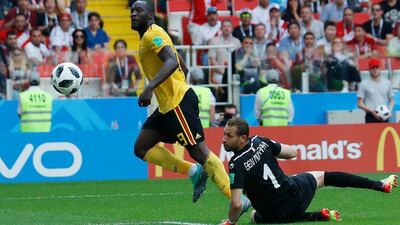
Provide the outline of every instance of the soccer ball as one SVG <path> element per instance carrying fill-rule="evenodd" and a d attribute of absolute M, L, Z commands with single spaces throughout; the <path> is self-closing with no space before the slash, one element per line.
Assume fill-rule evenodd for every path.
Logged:
<path fill-rule="evenodd" d="M 74 93 L 79 89 L 82 84 L 83 80 L 83 76 L 82 72 L 79 67 L 72 63 L 68 62 L 64 62 L 56 66 L 53 70 L 51 76 L 51 82 L 54 88 L 60 93 L 66 95 L 70 95 Z"/>
<path fill-rule="evenodd" d="M 389 118 L 391 115 L 391 113 L 389 109 L 386 105 L 379 105 L 375 110 L 378 115 L 379 116 L 384 120 L 390 119 Z"/>

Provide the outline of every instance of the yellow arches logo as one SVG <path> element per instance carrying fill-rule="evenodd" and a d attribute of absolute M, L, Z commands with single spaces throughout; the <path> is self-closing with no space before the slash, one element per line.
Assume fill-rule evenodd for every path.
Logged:
<path fill-rule="evenodd" d="M 384 161 L 385 141 L 386 143 L 388 133 L 390 133 L 392 136 L 394 142 L 394 146 L 396 153 L 397 163 L 397 167 L 399 167 L 400 169 L 400 138 L 396 130 L 392 127 L 387 127 L 382 131 L 381 135 L 379 139 L 377 153 L 377 170 L 379 171 L 383 171 L 384 169 Z"/>

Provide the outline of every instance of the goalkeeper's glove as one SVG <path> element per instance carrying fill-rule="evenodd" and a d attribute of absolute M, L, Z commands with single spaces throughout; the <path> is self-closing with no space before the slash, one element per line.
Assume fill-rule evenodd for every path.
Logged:
<path fill-rule="evenodd" d="M 236 222 L 232 222 L 228 219 L 224 220 L 218 225 L 237 225 L 237 223 Z"/>

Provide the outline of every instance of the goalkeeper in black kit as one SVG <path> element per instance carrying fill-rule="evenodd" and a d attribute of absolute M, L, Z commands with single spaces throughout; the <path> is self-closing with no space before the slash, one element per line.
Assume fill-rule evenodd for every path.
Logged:
<path fill-rule="evenodd" d="M 277 159 L 290 159 L 297 156 L 297 151 L 292 147 L 261 136 L 255 136 L 249 137 L 249 127 L 247 122 L 240 118 L 233 118 L 228 121 L 224 129 L 224 134 L 223 143 L 226 151 L 231 151 L 235 154 L 229 161 L 229 168 L 230 186 L 232 195 L 228 217 L 221 225 L 231 225 L 237 223 L 241 213 L 241 197 L 243 193 L 249 198 L 254 209 L 251 213 L 251 219 L 253 223 L 287 223 L 303 221 L 341 221 L 340 215 L 337 210 L 330 210 L 325 208 L 319 211 L 311 212 L 306 211 L 313 198 L 317 188 L 324 186 L 346 187 L 370 189 L 377 191 L 388 193 L 392 192 L 393 188 L 398 186 L 396 175 L 391 175 L 383 180 L 377 181 L 347 173 L 341 172 L 333 172 L 315 171 L 298 174 L 294 176 L 287 176 L 279 166 Z"/>

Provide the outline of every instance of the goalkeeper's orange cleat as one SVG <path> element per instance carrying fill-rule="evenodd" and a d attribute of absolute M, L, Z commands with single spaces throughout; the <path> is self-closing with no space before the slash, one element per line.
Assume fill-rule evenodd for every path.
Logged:
<path fill-rule="evenodd" d="M 392 192 L 393 188 L 398 186 L 398 182 L 397 177 L 398 179 L 397 175 L 390 175 L 390 176 L 380 181 L 383 183 L 382 187 L 384 192 L 388 193 Z"/>
<path fill-rule="evenodd" d="M 339 211 L 335 210 L 330 210 L 326 208 L 324 208 L 320 211 L 322 215 L 325 220 L 334 221 L 341 221 L 340 215 Z"/>

